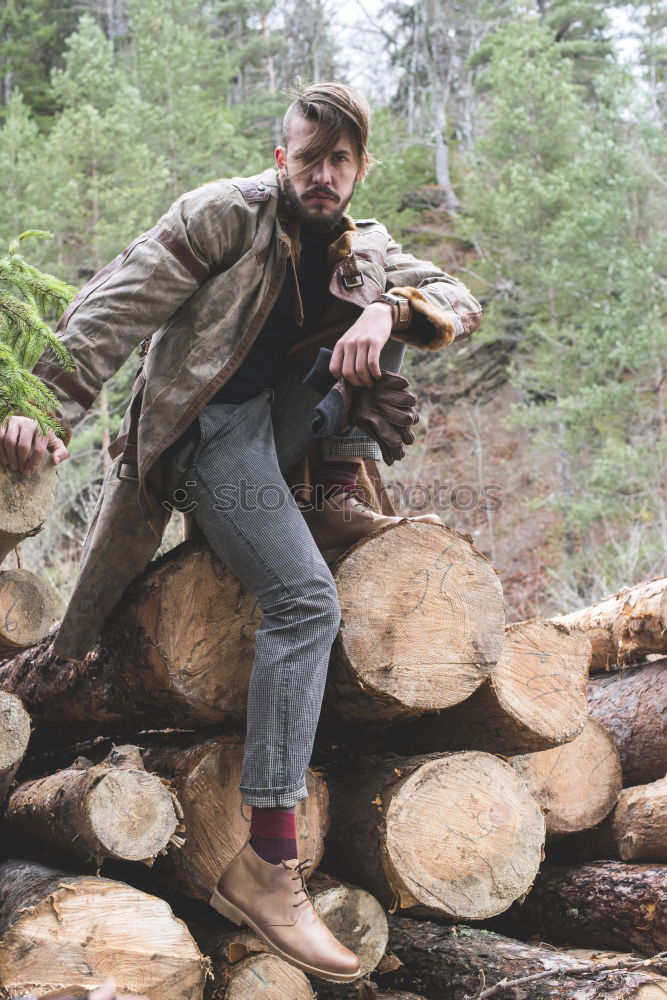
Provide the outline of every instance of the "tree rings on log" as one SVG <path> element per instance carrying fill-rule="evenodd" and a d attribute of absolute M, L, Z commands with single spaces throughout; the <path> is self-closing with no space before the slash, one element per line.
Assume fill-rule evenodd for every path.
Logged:
<path fill-rule="evenodd" d="M 529 753 L 545 750 L 572 740 L 583 730 L 587 717 L 586 683 L 590 656 L 590 642 L 580 630 L 540 619 L 507 625 L 500 659 L 489 677 L 467 701 L 433 715 L 428 715 L 410 723 L 398 733 L 397 746 L 404 752 L 425 752 L 459 749 L 472 749 L 505 755 Z"/>
<path fill-rule="evenodd" d="M 468 538 L 445 526 L 405 521 L 361 540 L 344 554 L 333 570 L 342 611 L 341 632 L 334 645 L 327 692 L 327 708 L 343 719 L 382 723 L 444 708 L 468 698 L 493 669 L 501 653 L 504 621 L 502 589 L 496 571 Z"/>
<path fill-rule="evenodd" d="M 8 692 L 0 691 L 0 806 L 7 796 L 17 770 L 26 752 L 30 736 L 31 721 L 19 698 Z"/>
<path fill-rule="evenodd" d="M 56 469 L 50 462 L 42 462 L 33 475 L 29 478 L 4 466 L 0 466 L 0 563 L 25 538 L 36 534 L 41 530 L 48 515 L 54 504 L 58 480 Z"/>
<path fill-rule="evenodd" d="M 512 758 L 511 763 L 525 781 L 530 791 L 545 811 L 547 839 L 595 827 L 614 808 L 620 792 L 622 779 L 619 755 L 610 736 L 599 723 L 589 719 L 580 735 L 563 746 L 537 753 Z"/>
<path fill-rule="evenodd" d="M 0 656 L 9 657 L 33 645 L 46 636 L 59 614 L 59 600 L 53 588 L 36 574 L 24 569 L 0 570 Z"/>
<path fill-rule="evenodd" d="M 327 866 L 336 874 L 366 888 L 388 906 L 411 907 L 456 919 L 478 920 L 501 912 L 530 888 L 541 861 L 545 829 L 544 818 L 540 808 L 517 773 L 501 759 L 477 752 L 460 753 L 388 760 L 357 759 L 326 774 L 332 793 L 332 832 L 328 840 Z"/>
<path fill-rule="evenodd" d="M 11 861 L 0 865 L 0 982 L 8 996 L 45 993 L 69 985 L 85 991 L 99 985 L 111 972 L 116 977 L 118 993 L 147 994 L 153 1000 L 201 1000 L 207 965 L 188 930 L 163 900 L 107 878 L 69 874 L 26 861 Z"/>
<path fill-rule="evenodd" d="M 18 786 L 9 797 L 4 812 L 5 830 L 16 843 L 24 840 L 42 842 L 101 864 L 105 858 L 133 861 L 151 860 L 167 847 L 178 825 L 171 792 L 159 778 L 146 772 L 139 756 L 132 767 L 116 763 L 118 756 L 115 750 L 102 763 L 95 765 L 85 762 Z"/>
<path fill-rule="evenodd" d="M 317 913 L 338 940 L 358 956 L 361 968 L 360 976 L 365 976 L 376 968 L 386 951 L 388 939 L 388 923 L 384 909 L 369 892 L 334 879 L 317 871 L 309 881 L 308 889 Z"/>

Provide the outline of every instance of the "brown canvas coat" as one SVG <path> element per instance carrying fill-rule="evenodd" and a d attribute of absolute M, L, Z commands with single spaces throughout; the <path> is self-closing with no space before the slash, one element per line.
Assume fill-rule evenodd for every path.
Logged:
<path fill-rule="evenodd" d="M 83 288 L 62 317 L 57 331 L 75 363 L 73 372 L 62 370 L 47 351 L 34 370 L 60 400 L 60 417 L 69 435 L 105 384 L 143 340 L 151 340 L 117 439 L 110 448 L 112 458 L 86 538 L 78 577 L 54 649 L 63 658 L 81 660 L 92 647 L 107 617 L 130 582 L 144 570 L 158 548 L 170 513 L 160 505 L 160 457 L 241 364 L 267 317 L 283 283 L 286 269 L 295 267 L 295 239 L 278 210 L 278 181 L 274 169 L 253 177 L 214 181 L 180 197 L 152 230 L 141 235 Z M 432 265 L 403 252 L 379 222 L 345 218 L 330 247 L 330 289 L 336 300 L 314 335 L 300 342 L 290 353 L 300 357 L 314 356 L 319 346 L 330 346 L 385 288 L 411 299 L 413 317 L 407 328 L 393 330 L 392 338 L 433 351 L 470 334 L 480 324 L 481 307 L 461 282 Z"/>

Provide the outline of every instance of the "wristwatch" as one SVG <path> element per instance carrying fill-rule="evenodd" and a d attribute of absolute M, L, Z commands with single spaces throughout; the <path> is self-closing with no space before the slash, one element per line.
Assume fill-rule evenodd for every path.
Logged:
<path fill-rule="evenodd" d="M 411 306 L 409 300 L 402 296 L 395 295 L 390 292 L 385 292 L 380 295 L 374 301 L 387 303 L 392 307 L 393 321 L 392 325 L 393 329 L 401 330 L 406 328 L 410 324 L 411 318 Z"/>

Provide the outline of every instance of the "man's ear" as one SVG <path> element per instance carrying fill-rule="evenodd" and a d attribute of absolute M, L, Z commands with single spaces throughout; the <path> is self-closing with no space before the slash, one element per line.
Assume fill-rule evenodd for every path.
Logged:
<path fill-rule="evenodd" d="M 369 161 L 368 156 L 364 156 L 359 167 L 357 174 L 357 182 L 363 182 L 368 173 L 369 169 Z"/>
<path fill-rule="evenodd" d="M 275 150 L 275 159 L 277 167 L 281 170 L 286 170 L 286 159 L 287 153 L 286 148 L 282 146 L 278 146 Z"/>

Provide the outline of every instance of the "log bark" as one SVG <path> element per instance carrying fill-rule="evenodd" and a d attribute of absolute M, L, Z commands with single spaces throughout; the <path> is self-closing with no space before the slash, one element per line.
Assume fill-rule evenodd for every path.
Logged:
<path fill-rule="evenodd" d="M 129 588 L 95 647 L 81 663 L 59 660 L 52 652 L 53 630 L 45 640 L 0 667 L 0 688 L 23 694 L 45 736 L 45 741 L 76 730 L 81 735 L 132 729 L 142 725 L 163 728 L 174 725 L 199 726 L 231 719 L 240 722 L 244 716 L 254 645 L 254 627 L 258 620 L 256 601 L 207 548 L 186 543 L 169 553 Z"/>
<path fill-rule="evenodd" d="M 333 648 L 325 701 L 325 717 L 379 726 L 454 705 L 471 695 L 493 670 L 502 650 L 504 618 L 502 590 L 496 571 L 466 536 L 444 526 L 406 521 L 358 542 L 338 560 L 333 571 L 342 611 L 341 630 Z"/>
<path fill-rule="evenodd" d="M 422 753 L 466 749 L 509 755 L 537 752 L 567 743 L 581 733 L 587 718 L 586 682 L 591 649 L 589 640 L 578 629 L 539 619 L 507 625 L 500 658 L 490 677 L 466 701 L 440 712 L 423 716 L 391 733 L 391 747 L 401 753 Z"/>
<path fill-rule="evenodd" d="M 239 787 L 244 743 L 233 737 L 221 737 L 205 740 L 183 741 L 181 746 L 146 749 L 143 754 L 146 767 L 166 778 L 174 789 L 183 811 L 186 839 L 183 847 L 172 849 L 167 857 L 158 860 L 154 871 L 189 896 L 207 901 L 220 876 L 249 837 L 250 807 L 244 807 Z M 315 868 L 323 855 L 325 835 L 328 827 L 328 793 L 323 777 L 310 769 L 307 773 L 308 798 L 301 800 L 297 807 L 297 843 L 300 858 L 311 858 Z"/>
<path fill-rule="evenodd" d="M 527 944 L 488 931 L 459 926 L 444 927 L 433 923 L 394 917 L 390 919 L 390 946 L 404 964 L 395 976 L 395 984 L 418 990 L 431 1000 L 476 995 L 483 972 L 486 990 L 506 979 L 511 981 L 535 974 L 553 972 L 549 977 L 519 987 L 500 989 L 495 1000 L 516 1000 L 529 997 L 533 1000 L 643 1000 L 663 1000 L 667 993 L 667 980 L 650 971 L 622 971 L 613 975 L 600 972 L 593 960 L 586 964 L 582 959 L 554 949 Z M 589 964 L 590 968 L 584 975 L 575 975 L 575 971 Z"/>
<path fill-rule="evenodd" d="M 43 462 L 32 477 L 28 478 L 4 466 L 0 466 L 0 563 L 25 538 L 37 534 L 41 529 L 55 501 L 58 478 L 55 466 Z"/>
<path fill-rule="evenodd" d="M 130 588 L 109 621 L 99 642 L 83 663 L 59 661 L 52 653 L 52 635 L 0 667 L 0 687 L 22 696 L 48 742 L 73 728 L 83 735 L 149 726 L 201 726 L 221 722 L 241 724 L 245 716 L 248 684 L 254 655 L 254 633 L 262 615 L 257 601 L 206 547 L 184 543 L 157 563 Z M 468 696 L 490 672 L 501 650 L 503 617 L 501 586 L 493 568 L 466 538 L 442 526 L 405 522 L 354 546 L 337 565 L 336 576 L 343 612 L 343 629 L 333 651 L 327 704 L 337 719 L 366 720 L 368 725 L 443 707 Z"/>
<path fill-rule="evenodd" d="M 554 860 L 569 861 L 596 859 L 620 859 L 627 862 L 658 862 L 667 863 L 667 777 L 655 782 L 623 790 L 612 813 L 595 828 L 579 836 L 566 838 Z"/>
<path fill-rule="evenodd" d="M 622 774 L 619 755 L 609 734 L 599 723 L 589 720 L 580 735 L 564 746 L 537 753 L 513 757 L 510 762 L 526 783 L 530 791 L 545 811 L 547 839 L 553 839 L 573 832 L 592 828 L 604 819 L 614 807 L 621 791 Z"/>
<path fill-rule="evenodd" d="M 80 758 L 68 769 L 19 785 L 9 797 L 4 810 L 4 832 L 16 845 L 26 840 L 52 846 L 100 864 L 107 858 L 132 861 L 151 861 L 167 847 L 178 826 L 172 794 L 159 778 L 146 772 L 137 747 L 118 747 L 98 765 Z"/>
<path fill-rule="evenodd" d="M 591 607 L 567 615 L 556 617 L 554 621 L 576 626 L 585 631 L 591 639 L 593 650 L 591 671 L 608 670 L 613 667 L 642 660 L 649 654 L 667 653 L 667 577 L 661 577 L 630 587 L 623 588 L 616 594 Z"/>
<path fill-rule="evenodd" d="M 362 977 L 375 970 L 386 951 L 388 939 L 388 924 L 385 912 L 379 902 L 367 891 L 332 878 L 317 871 L 309 881 L 308 888 L 316 910 L 323 921 L 336 937 L 359 957 Z"/>
<path fill-rule="evenodd" d="M 4 802 L 19 766 L 26 752 L 30 736 L 30 718 L 18 697 L 7 692 L 0 691 L 0 805 Z"/>
<path fill-rule="evenodd" d="M 185 925 L 174 917 L 165 901 L 109 879 L 62 872 L 26 861 L 9 861 L 0 865 L 0 984 L 8 997 L 30 993 L 41 994 L 69 985 L 86 990 L 98 985 L 111 971 L 116 978 L 118 993 L 148 994 L 152 1000 L 201 1000 L 207 965 Z"/>
<path fill-rule="evenodd" d="M 514 906 L 497 924 L 500 929 L 512 933 L 539 935 L 554 943 L 624 949 L 629 946 L 649 956 L 667 948 L 667 867 L 656 864 L 627 864 L 615 861 L 599 861 L 577 866 L 550 866 L 543 869 L 523 904 Z"/>
<path fill-rule="evenodd" d="M 503 911 L 531 886 L 541 860 L 545 826 L 542 812 L 515 771 L 501 759 L 476 752 L 383 760 L 361 758 L 326 772 L 332 795 L 332 831 L 327 840 L 326 869 L 365 888 L 383 903 L 459 919 L 481 919 Z"/>
<path fill-rule="evenodd" d="M 10 657 L 36 643 L 45 637 L 59 616 L 60 601 L 52 587 L 33 573 L 24 569 L 0 570 L 0 657 Z"/>
<path fill-rule="evenodd" d="M 590 715 L 604 726 L 610 734 L 620 754 L 624 786 L 630 786 L 649 783 L 664 777 L 667 770 L 667 657 L 650 663 L 591 679 L 588 689 Z"/>
<path fill-rule="evenodd" d="M 299 970 L 269 952 L 268 946 L 251 932 L 242 929 L 230 931 L 228 923 L 197 921 L 191 929 L 203 953 L 210 958 L 213 978 L 208 980 L 204 993 L 204 1000 L 314 1000 L 315 994 L 306 976 Z"/>

